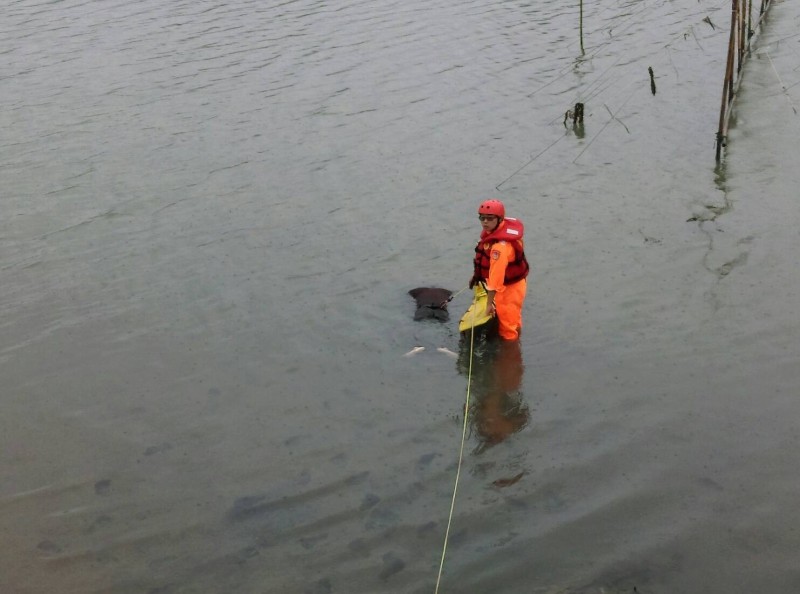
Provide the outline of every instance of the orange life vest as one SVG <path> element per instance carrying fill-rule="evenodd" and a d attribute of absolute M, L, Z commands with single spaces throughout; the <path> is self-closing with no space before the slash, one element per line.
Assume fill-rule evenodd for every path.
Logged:
<path fill-rule="evenodd" d="M 517 282 L 527 277 L 529 272 L 529 265 L 524 253 L 523 244 L 524 226 L 520 220 L 513 218 L 504 218 L 504 224 L 485 236 L 483 234 L 475 249 L 474 267 L 476 280 L 486 280 L 489 274 L 492 246 L 499 241 L 508 241 L 514 249 L 515 255 L 514 261 L 509 262 L 505 272 L 504 285 L 509 285 Z"/>

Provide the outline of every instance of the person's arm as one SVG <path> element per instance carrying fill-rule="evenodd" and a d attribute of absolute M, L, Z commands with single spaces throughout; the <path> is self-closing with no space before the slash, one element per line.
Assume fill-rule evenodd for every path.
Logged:
<path fill-rule="evenodd" d="M 506 269 L 510 258 L 509 252 L 514 250 L 507 242 L 498 242 L 492 248 L 490 255 L 490 264 L 489 275 L 486 286 L 487 294 L 487 303 L 486 314 L 490 316 L 494 308 L 494 300 L 496 292 L 502 292 L 505 290 L 504 281 Z"/>

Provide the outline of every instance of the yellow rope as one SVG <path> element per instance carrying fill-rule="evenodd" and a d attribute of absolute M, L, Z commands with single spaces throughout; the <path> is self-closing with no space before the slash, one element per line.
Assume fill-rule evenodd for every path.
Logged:
<path fill-rule="evenodd" d="M 477 306 L 473 310 L 472 326 L 470 334 L 470 346 L 468 372 L 468 378 L 466 392 L 466 399 L 464 407 L 464 418 L 459 456 L 453 492 L 442 552 L 434 594 L 438 594 L 440 585 L 450 530 L 452 521 L 459 479 L 461 470 L 468 423 L 468 416 L 470 400 L 471 377 L 473 364 L 474 330 L 474 324 L 477 313 Z"/>

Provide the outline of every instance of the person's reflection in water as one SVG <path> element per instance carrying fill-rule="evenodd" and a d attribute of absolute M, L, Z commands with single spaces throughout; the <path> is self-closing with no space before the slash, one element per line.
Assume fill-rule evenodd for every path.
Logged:
<path fill-rule="evenodd" d="M 479 441 L 476 453 L 481 453 L 486 449 L 503 441 L 526 426 L 529 420 L 529 410 L 522 397 L 521 390 L 524 368 L 519 340 L 505 340 L 494 338 L 479 337 L 474 340 L 472 351 L 471 390 L 471 407 L 469 412 L 473 429 Z M 470 355 L 470 340 L 469 333 L 462 337 L 458 363 L 459 371 L 465 375 L 469 375 Z"/>

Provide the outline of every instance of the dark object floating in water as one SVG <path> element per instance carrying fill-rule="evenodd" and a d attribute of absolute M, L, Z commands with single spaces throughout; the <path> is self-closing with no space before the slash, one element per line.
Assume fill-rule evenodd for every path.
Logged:
<path fill-rule="evenodd" d="M 574 109 L 568 109 L 565 113 L 563 125 L 567 128 L 567 120 L 572 120 L 573 128 L 576 129 L 580 126 L 583 126 L 584 120 L 584 103 L 579 102 L 575 104 Z"/>
<path fill-rule="evenodd" d="M 95 483 L 94 488 L 96 494 L 101 496 L 109 494 L 111 489 L 111 480 L 107 479 L 103 479 Z"/>
<path fill-rule="evenodd" d="M 500 488 L 510 486 L 514 484 L 520 480 L 524 474 L 524 472 L 520 472 L 520 473 L 511 478 L 505 479 L 498 479 L 492 482 L 493 485 Z"/>
<path fill-rule="evenodd" d="M 331 582 L 329 578 L 324 578 L 317 581 L 314 585 L 310 587 L 305 590 L 305 594 L 329 594 L 333 592 L 333 587 Z"/>
<path fill-rule="evenodd" d="M 406 563 L 392 552 L 390 552 L 383 555 L 383 566 L 379 574 L 381 580 L 385 581 L 392 576 L 401 571 L 405 568 Z"/>
<path fill-rule="evenodd" d="M 62 552 L 62 548 L 53 542 L 48 540 L 44 540 L 37 545 L 37 549 L 46 553 L 52 554 L 56 554 Z"/>
<path fill-rule="evenodd" d="M 419 287 L 409 291 L 409 293 L 416 302 L 417 308 L 414 315 L 414 320 L 435 319 L 441 321 L 446 321 L 450 318 L 447 308 L 447 303 L 453 293 L 447 289 L 431 287 Z"/>

